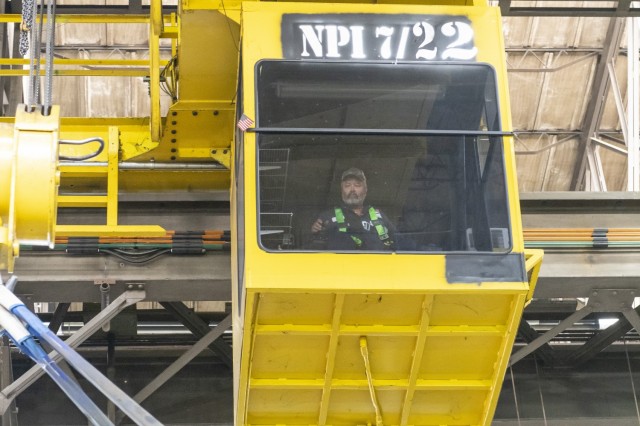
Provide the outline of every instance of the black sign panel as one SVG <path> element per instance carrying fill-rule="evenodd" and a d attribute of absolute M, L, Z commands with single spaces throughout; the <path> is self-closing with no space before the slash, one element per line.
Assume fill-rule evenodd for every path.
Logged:
<path fill-rule="evenodd" d="M 282 29 L 281 34 L 284 59 L 364 60 L 423 61 L 474 61 L 477 55 L 477 49 L 474 44 L 474 32 L 470 20 L 464 16 L 442 15 L 417 15 L 405 14 L 395 15 L 373 14 L 284 14 L 282 18 Z"/>

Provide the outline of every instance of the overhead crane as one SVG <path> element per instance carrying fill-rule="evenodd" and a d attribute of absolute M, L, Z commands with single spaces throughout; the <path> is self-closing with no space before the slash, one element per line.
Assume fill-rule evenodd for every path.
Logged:
<path fill-rule="evenodd" d="M 500 12 L 483 0 L 458 0 L 331 4 L 184 0 L 175 14 L 163 15 L 161 1 L 151 0 L 150 16 L 57 16 L 67 22 L 143 22 L 149 26 L 149 62 L 145 63 L 105 60 L 58 63 L 101 66 L 87 71 L 59 70 L 60 75 L 88 72 L 149 77 L 150 117 L 115 119 L 65 118 L 26 104 L 14 119 L 3 119 L 0 227 L 1 266 L 11 271 L 21 246 L 45 245 L 54 248 L 75 238 L 99 238 L 99 244 L 138 244 L 126 254 L 133 257 L 156 237 L 171 240 L 171 233 L 156 225 L 121 225 L 118 220 L 118 196 L 125 193 L 213 190 L 229 190 L 231 202 L 231 254 L 235 424 L 313 424 L 490 425 L 522 310 L 532 297 L 542 258 L 541 250 L 525 250 L 518 198 Z M 330 246 L 331 238 L 315 236 L 311 226 L 320 211 L 330 209 L 339 223 L 340 187 L 351 176 L 364 183 L 372 213 L 361 226 L 379 228 L 384 211 L 394 242 L 382 248 Z M 55 212 L 66 207 L 106 209 L 105 222 L 91 225 L 57 225 Z M 160 88 L 167 90 L 173 100 L 165 116 L 161 116 Z M 172 40 L 171 59 L 160 57 L 160 39 Z M 39 140 L 44 147 L 35 156 L 31 142 Z M 95 152 L 96 141 L 103 141 L 103 152 Z"/>

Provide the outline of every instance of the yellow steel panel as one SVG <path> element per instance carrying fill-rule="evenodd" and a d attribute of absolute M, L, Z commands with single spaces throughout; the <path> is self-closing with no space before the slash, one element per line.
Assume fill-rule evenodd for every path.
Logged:
<path fill-rule="evenodd" d="M 151 0 L 150 5 L 149 42 L 149 84 L 150 106 L 150 124 L 151 142 L 160 142 L 162 127 L 160 109 L 160 35 L 163 29 L 162 8 L 161 0 Z"/>
<path fill-rule="evenodd" d="M 150 64 L 148 60 L 122 59 L 103 59 L 99 58 L 93 59 L 69 58 L 54 58 L 53 65 L 62 65 L 103 66 L 142 66 L 146 67 Z M 30 65 L 30 59 L 16 58 L 0 58 L 0 65 Z M 166 60 L 161 60 L 159 65 L 165 65 L 169 62 Z M 45 59 L 41 59 L 40 64 L 43 65 L 46 63 Z"/>
<path fill-rule="evenodd" d="M 118 222 L 118 192 L 119 187 L 118 182 L 119 172 L 118 167 L 119 155 L 119 131 L 117 127 L 113 126 L 109 128 L 109 136 L 107 142 L 108 168 L 107 179 L 107 226 L 116 226 Z"/>
<path fill-rule="evenodd" d="M 395 379 L 399 378 L 408 379 L 410 370 L 412 357 L 410 356 L 415 348 L 416 338 L 400 336 L 372 336 L 367 333 L 370 363 L 374 379 Z M 342 379 L 351 379 L 366 380 L 364 364 L 359 345 L 359 335 L 341 336 L 336 356 L 336 365 L 334 371 L 334 377 Z"/>
<path fill-rule="evenodd" d="M 327 350 L 329 346 L 329 336 L 292 336 L 288 335 L 270 336 L 257 335 L 254 344 L 254 359 L 252 365 L 252 378 L 297 378 L 318 379 L 324 377 Z"/>
<path fill-rule="evenodd" d="M 513 296 L 508 294 L 498 295 L 487 294 L 484 292 L 475 292 L 477 293 L 464 295 L 454 294 L 440 294 L 435 296 L 434 305 L 431 322 L 432 325 L 465 325 L 465 324 L 477 326 L 482 325 L 503 325 L 507 323 L 511 312 L 511 303 Z"/>
<path fill-rule="evenodd" d="M 412 294 L 391 294 L 356 294 L 348 295 L 345 299 L 345 307 L 343 317 L 343 323 L 349 325 L 365 325 L 384 324 L 385 326 L 402 325 L 414 325 L 418 324 L 422 314 L 422 305 L 423 299 Z"/>
<path fill-rule="evenodd" d="M 58 207 L 87 207 L 91 208 L 100 207 L 107 207 L 107 196 L 58 196 Z"/>
<path fill-rule="evenodd" d="M 101 166 L 93 166 L 89 165 L 73 166 L 60 166 L 59 169 L 62 175 L 73 175 L 79 177 L 93 177 L 98 176 L 107 175 L 107 167 Z"/>
<path fill-rule="evenodd" d="M 252 394 L 247 424 L 316 424 L 317 420 L 317 410 L 316 401 L 320 399 L 321 389 L 313 390 L 288 389 L 277 391 L 270 389 L 256 389 Z"/>
<path fill-rule="evenodd" d="M 91 237 L 100 236 L 119 236 L 124 237 L 129 236 L 134 237 L 151 236 L 162 236 L 166 235 L 166 230 L 159 226 L 151 225 L 120 225 L 116 226 L 100 225 L 58 225 L 55 227 L 57 236 L 64 237 L 83 237 L 87 236 Z"/>
<path fill-rule="evenodd" d="M 484 410 L 484 405 L 487 392 L 482 390 L 446 391 L 440 391 L 420 390 L 415 393 L 411 414 L 407 423 L 417 425 L 474 425 L 481 424 L 481 414 Z"/>
<path fill-rule="evenodd" d="M 420 379 L 451 379 L 462 380 L 466 379 L 485 380 L 489 379 L 493 376 L 495 369 L 494 363 L 499 353 L 504 336 L 429 336 L 425 343 L 425 353 L 420 366 L 419 375 Z"/>
<path fill-rule="evenodd" d="M 335 295 L 330 293 L 314 295 L 312 299 L 307 296 L 309 295 L 294 293 L 264 293 L 260 295 L 261 303 L 257 313 L 257 322 L 262 325 L 275 324 L 290 324 L 319 325 L 327 325 L 331 323 L 332 315 L 332 310 L 334 306 Z"/>
<path fill-rule="evenodd" d="M 129 68 L 125 69 L 105 68 L 103 69 L 63 69 L 53 70 L 53 75 L 58 76 L 110 76 L 133 77 L 145 77 L 149 75 L 149 69 L 137 69 Z M 0 76 L 29 76 L 29 69 L 2 69 L 0 72 Z"/>
<path fill-rule="evenodd" d="M 147 23 L 150 19 L 148 15 L 124 14 L 117 15 L 115 14 L 106 14 L 102 15 L 98 14 L 56 14 L 56 24 L 69 23 L 84 23 L 88 24 L 115 23 Z M 22 20 L 22 16 L 18 14 L 2 14 L 0 17 L 0 23 L 20 23 Z M 43 22 L 46 23 L 47 19 L 46 14 Z"/>
<path fill-rule="evenodd" d="M 235 96 L 237 77 L 237 67 L 239 51 L 239 25 L 225 17 L 224 12 L 215 10 L 186 10 L 180 16 L 180 42 L 179 46 L 180 68 L 180 98 L 185 101 L 196 100 L 228 100 L 230 104 Z M 203 54 L 202 45 L 211 40 L 215 40 L 216 48 L 214 54 Z"/>

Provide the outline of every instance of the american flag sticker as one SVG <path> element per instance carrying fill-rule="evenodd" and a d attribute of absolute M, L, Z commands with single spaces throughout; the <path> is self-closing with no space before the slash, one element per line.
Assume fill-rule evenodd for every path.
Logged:
<path fill-rule="evenodd" d="M 250 128 L 254 125 L 254 121 L 246 115 L 242 114 L 237 124 L 237 127 L 244 132 L 245 131 Z"/>

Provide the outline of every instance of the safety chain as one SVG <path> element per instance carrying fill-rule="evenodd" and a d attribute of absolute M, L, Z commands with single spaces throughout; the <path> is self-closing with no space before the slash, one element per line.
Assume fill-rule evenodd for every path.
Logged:
<path fill-rule="evenodd" d="M 34 4 L 35 0 L 23 0 L 22 7 L 22 21 L 20 29 L 19 48 L 19 52 L 21 56 L 24 56 L 28 53 L 30 44 L 29 41 L 29 32 L 31 29 L 33 22 L 33 14 Z"/>
<path fill-rule="evenodd" d="M 33 107 L 40 103 L 40 77 L 41 69 L 40 64 L 41 54 L 42 34 L 44 18 L 45 0 L 41 0 L 40 11 L 40 16 L 37 29 L 34 29 L 34 18 L 37 14 L 37 0 L 23 0 L 22 22 L 21 27 L 19 45 L 20 54 L 24 56 L 28 53 L 30 58 L 29 81 L 28 111 L 32 111 Z M 56 5 L 55 0 L 47 0 L 47 35 L 45 59 L 45 90 L 43 106 L 43 114 L 48 116 L 51 106 L 53 79 L 53 61 L 55 41 L 55 9 Z"/>

